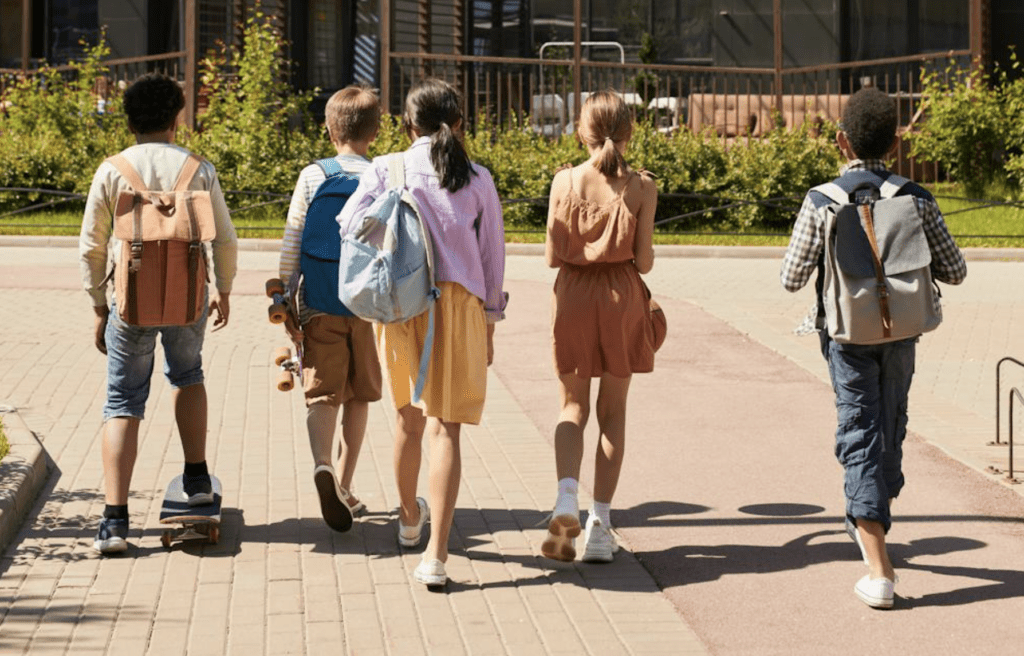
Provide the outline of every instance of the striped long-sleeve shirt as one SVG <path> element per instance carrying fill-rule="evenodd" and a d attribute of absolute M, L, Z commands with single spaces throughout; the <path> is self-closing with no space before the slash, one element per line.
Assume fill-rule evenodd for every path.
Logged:
<path fill-rule="evenodd" d="M 301 171 L 294 190 L 290 204 L 283 237 L 279 263 L 279 276 L 287 285 L 294 275 L 298 274 L 300 265 L 301 241 L 305 226 L 306 216 L 309 206 L 317 190 L 326 179 L 323 169 L 315 163 L 306 167 Z M 359 177 L 370 164 L 369 160 L 356 155 L 338 155 L 336 159 L 344 172 Z M 301 308 L 300 323 L 304 324 L 314 316 L 321 313 L 307 307 L 303 301 L 302 291 L 300 287 L 299 302 Z"/>

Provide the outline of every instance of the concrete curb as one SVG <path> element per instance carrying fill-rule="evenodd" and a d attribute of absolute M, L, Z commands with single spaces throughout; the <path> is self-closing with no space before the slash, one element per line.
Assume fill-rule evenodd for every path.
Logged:
<path fill-rule="evenodd" d="M 14 409 L 8 406 L 0 406 L 0 417 L 11 449 L 0 463 L 0 553 L 6 550 L 20 530 L 23 522 L 48 477 L 49 462 L 44 448 Z"/>
<path fill-rule="evenodd" d="M 781 259 L 787 250 L 784 246 L 712 246 L 690 245 L 656 245 L 655 249 L 656 257 L 721 258 Z M 0 236 L 0 247 L 45 247 L 78 248 L 78 237 L 66 236 Z M 967 261 L 1024 261 L 1024 249 L 1006 248 L 975 248 L 962 249 Z M 243 251 L 279 252 L 281 247 L 281 239 L 271 239 L 239 238 L 239 249 Z M 506 244 L 506 255 L 544 255 L 544 244 L 510 243 Z"/>

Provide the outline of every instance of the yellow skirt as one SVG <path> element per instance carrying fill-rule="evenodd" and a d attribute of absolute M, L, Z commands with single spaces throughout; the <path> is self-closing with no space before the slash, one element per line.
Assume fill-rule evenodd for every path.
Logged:
<path fill-rule="evenodd" d="M 482 415 L 486 391 L 487 366 L 486 317 L 482 301 L 456 282 L 439 282 L 440 295 L 434 309 L 434 334 L 432 352 L 421 401 L 414 405 L 422 410 L 426 416 L 453 423 L 478 424 Z M 428 327 L 429 312 L 402 323 L 375 324 L 378 340 L 378 351 L 382 367 L 387 375 L 396 410 L 411 404 L 421 355 Z"/>

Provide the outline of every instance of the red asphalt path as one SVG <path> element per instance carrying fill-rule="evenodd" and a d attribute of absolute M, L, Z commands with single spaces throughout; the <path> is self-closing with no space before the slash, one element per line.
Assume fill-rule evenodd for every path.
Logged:
<path fill-rule="evenodd" d="M 831 389 L 802 369 L 687 302 L 659 297 L 669 320 L 669 338 L 657 357 L 655 373 L 635 376 L 631 388 L 624 469 L 613 507 L 613 520 L 624 539 L 712 653 L 724 654 L 1006 654 L 1024 651 L 1024 499 L 957 462 L 913 434 L 906 439 L 904 464 L 907 486 L 895 505 L 890 551 L 901 579 L 894 611 L 870 610 L 853 595 L 853 585 L 865 572 L 857 549 L 843 531 L 842 471 L 832 455 L 835 415 Z M 558 418 L 557 382 L 551 364 L 549 334 L 550 286 L 544 283 L 515 281 L 509 285 L 515 307 L 496 335 L 495 370 L 549 442 Z M 583 485 L 590 487 L 597 427 L 588 426 Z"/>

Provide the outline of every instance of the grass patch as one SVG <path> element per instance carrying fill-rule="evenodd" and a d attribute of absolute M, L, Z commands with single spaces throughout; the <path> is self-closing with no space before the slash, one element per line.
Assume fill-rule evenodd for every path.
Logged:
<path fill-rule="evenodd" d="M 1002 202 L 997 198 L 987 201 L 972 201 L 961 198 L 962 194 L 954 185 L 936 185 L 933 189 L 950 230 L 961 247 L 1024 248 L 1024 208 L 1011 205 L 983 206 L 987 203 Z M 0 219 L 0 235 L 75 236 L 79 235 L 82 213 L 80 208 L 43 211 L 15 215 Z M 234 212 L 233 218 L 239 237 L 246 238 L 280 239 L 283 235 L 283 226 L 287 209 L 287 202 L 273 202 L 260 206 L 260 199 L 248 198 L 241 204 L 249 209 Z M 787 246 L 788 234 L 773 235 L 753 234 L 680 234 L 655 232 L 655 245 L 755 246 Z M 509 243 L 544 243 L 543 232 L 518 232 L 514 226 L 509 226 L 505 236 Z"/>
<path fill-rule="evenodd" d="M 0 418 L 0 461 L 6 456 L 9 451 L 9 446 L 4 429 L 2 418 Z"/>

